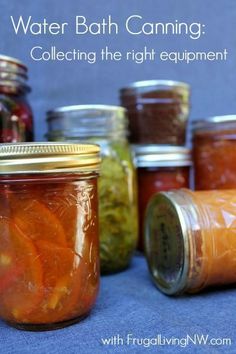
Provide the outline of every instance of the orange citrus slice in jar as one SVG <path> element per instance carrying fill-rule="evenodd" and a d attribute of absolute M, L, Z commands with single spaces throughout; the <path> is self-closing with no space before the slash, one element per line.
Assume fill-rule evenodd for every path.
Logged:
<path fill-rule="evenodd" d="M 77 185 L 72 183 L 66 184 L 61 182 L 53 185 L 53 186 L 49 184 L 46 188 L 43 189 L 39 200 L 42 200 L 46 207 L 57 217 L 61 224 L 64 230 L 66 240 L 69 247 L 74 248 L 75 246 L 77 229 L 78 225 L 78 196 Z"/>
<path fill-rule="evenodd" d="M 36 247 L 37 247 L 42 265 L 44 277 L 44 298 L 39 308 L 31 315 L 34 320 L 34 323 L 53 323 L 65 320 L 69 320 L 72 318 L 71 309 L 73 310 L 79 300 L 79 295 L 83 287 L 81 276 L 82 272 L 82 265 L 80 256 L 78 255 L 69 248 L 61 247 L 47 241 L 42 240 L 36 242 Z"/>
<path fill-rule="evenodd" d="M 42 299 L 43 279 L 42 268 L 38 253 L 31 240 L 16 226 L 12 220 L 2 217 L 0 220 L 0 235 L 1 239 L 0 246 L 0 316 L 10 321 L 17 322 L 28 322 L 29 316 L 33 310 L 37 309 Z"/>
<path fill-rule="evenodd" d="M 65 233 L 63 228 L 59 220 L 56 215 L 49 210 L 43 203 L 35 199 L 31 200 L 27 199 L 25 200 L 17 201 L 15 207 L 13 205 L 13 219 L 14 221 L 21 231 L 31 239 L 35 241 L 40 240 L 46 240 L 65 247 L 67 245 Z M 11 202 L 14 203 L 14 198 Z"/>

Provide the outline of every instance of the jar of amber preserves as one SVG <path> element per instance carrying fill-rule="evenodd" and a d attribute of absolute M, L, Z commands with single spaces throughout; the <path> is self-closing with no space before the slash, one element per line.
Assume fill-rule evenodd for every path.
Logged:
<path fill-rule="evenodd" d="M 158 192 L 163 191 L 167 191 L 173 189 L 188 188 L 189 186 L 191 159 L 191 153 L 189 149 L 177 146 L 153 145 L 134 145 L 136 167 L 137 165 L 138 185 L 138 196 L 139 218 L 139 241 L 138 246 L 139 250 L 143 251 L 143 227 L 146 208 L 151 197 Z"/>
<path fill-rule="evenodd" d="M 97 215 L 97 175 L 99 167 L 99 147 L 91 144 L 42 143 L 0 144 L 0 299 L 0 317 L 11 325 L 20 329 L 29 330 L 44 330 L 60 328 L 78 321 L 85 317 L 90 311 L 94 304 L 97 295 L 99 283 L 99 253 Z"/>
<path fill-rule="evenodd" d="M 1 55 L 0 56 L 0 142 L 16 142 L 33 141 L 34 136 L 33 131 L 33 117 L 31 108 L 27 100 L 27 94 L 31 91 L 27 83 L 28 76 L 27 75 L 27 67 L 17 59 Z"/>
<path fill-rule="evenodd" d="M 120 91 L 121 104 L 128 110 L 129 125 L 130 131 L 130 142 L 136 144 L 160 144 L 185 145 L 186 139 L 186 130 L 189 113 L 189 85 L 185 83 L 167 80 L 152 80 L 148 81 L 142 81 L 133 83 Z"/>
<path fill-rule="evenodd" d="M 59 108 L 52 111 L 48 112 L 48 139 L 51 141 L 61 140 L 72 141 L 84 140 L 94 142 L 101 146 L 102 159 L 100 176 L 98 184 L 99 200 L 100 249 L 101 271 L 103 274 L 121 271 L 128 267 L 135 249 L 137 240 L 137 211 L 136 178 L 133 162 L 132 154 L 127 139 L 127 121 L 124 108 L 115 106 L 95 105 L 73 106 Z"/>
<path fill-rule="evenodd" d="M 229 189 L 236 188 L 236 115 L 230 116 L 222 116 L 209 118 L 205 120 L 193 122 L 193 152 L 195 184 L 195 188 L 198 190 L 225 189 Z"/>
<path fill-rule="evenodd" d="M 197 292 L 207 287 L 236 283 L 236 239 L 235 235 L 236 225 L 236 190 L 212 191 L 199 191 L 193 192 L 186 189 L 177 191 L 161 192 L 153 197 L 148 207 L 145 228 L 145 248 L 150 271 L 153 279 L 159 290 L 169 295 L 175 295 L 184 292 L 192 293 Z"/>

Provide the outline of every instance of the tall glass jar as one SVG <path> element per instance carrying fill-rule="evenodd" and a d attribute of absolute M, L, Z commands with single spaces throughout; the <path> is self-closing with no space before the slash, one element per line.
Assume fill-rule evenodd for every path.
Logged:
<path fill-rule="evenodd" d="M 121 104 L 127 109 L 128 113 L 130 132 L 130 142 L 134 144 L 156 144 L 185 145 L 186 139 L 186 131 L 189 112 L 189 85 L 185 83 L 167 80 L 152 80 L 148 81 L 142 81 L 133 83 L 125 88 L 121 89 L 120 94 Z"/>
<path fill-rule="evenodd" d="M 27 84 L 27 67 L 17 59 L 1 55 L 0 56 L 0 129 L 0 142 L 16 142 L 33 141 L 34 136 L 33 127 L 33 116 L 31 108 L 27 100 L 27 94 L 30 92 L 30 88 Z"/>
<path fill-rule="evenodd" d="M 146 208 L 152 196 L 158 192 L 171 190 L 172 189 L 189 188 L 191 159 L 191 151 L 186 148 L 177 146 L 155 145 L 135 145 L 134 147 L 136 167 L 137 167 L 138 185 L 138 196 L 139 218 L 139 238 L 138 247 L 140 251 L 144 251 L 144 245 L 143 243 L 144 239 L 143 230 Z"/>
<path fill-rule="evenodd" d="M 151 200 L 148 207 L 145 228 L 145 248 L 150 271 L 155 284 L 163 292 L 168 295 L 176 295 L 184 292 L 195 293 L 207 287 L 231 284 L 236 284 L 236 239 L 235 235 L 236 223 L 236 190 L 193 191 L 186 189 L 157 193 Z"/>
<path fill-rule="evenodd" d="M 194 181 L 196 190 L 227 189 L 231 189 L 236 188 L 236 115 L 232 115 L 230 116 L 223 116 L 207 118 L 208 119 L 193 122 L 192 126 L 193 134 L 193 149 L 194 171 Z"/>
<path fill-rule="evenodd" d="M 29 330 L 46 330 L 60 328 L 79 321 L 89 313 L 93 306 L 97 296 L 99 285 L 99 250 L 97 180 L 100 162 L 99 147 L 92 144 L 46 143 L 0 144 L 0 317 L 11 325 L 20 329 Z"/>
<path fill-rule="evenodd" d="M 73 106 L 58 108 L 48 112 L 47 116 L 48 130 L 47 138 L 51 141 L 76 141 L 85 139 L 87 141 L 94 142 L 100 145 L 102 156 L 101 173 L 98 185 L 99 199 L 100 244 L 101 271 L 103 274 L 121 271 L 128 267 L 132 256 L 136 246 L 137 238 L 137 210 L 136 179 L 131 151 L 127 139 L 127 121 L 124 108 L 114 106 L 94 105 Z"/>

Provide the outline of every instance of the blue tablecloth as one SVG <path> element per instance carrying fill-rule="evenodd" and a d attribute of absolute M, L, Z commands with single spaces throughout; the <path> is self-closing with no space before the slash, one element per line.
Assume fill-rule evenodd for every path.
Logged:
<path fill-rule="evenodd" d="M 37 354 L 50 354 L 91 353 L 95 354 L 104 353 L 143 353 L 148 352 L 171 353 L 236 353 L 236 290 L 230 289 L 206 292 L 198 295 L 173 298 L 167 297 L 160 293 L 151 283 L 145 261 L 142 256 L 136 256 L 130 269 L 124 272 L 115 275 L 103 277 L 101 283 L 101 291 L 96 305 L 90 316 L 80 323 L 60 330 L 44 332 L 29 332 L 16 330 L 0 321 L 0 354 L 24 353 Z M 186 344 L 188 334 L 193 341 L 203 335 L 208 344 L 196 344 L 190 342 Z M 225 341 L 226 345 L 215 345 L 215 338 L 219 342 Z M 168 340 L 172 340 L 171 344 L 163 343 Z M 116 346 L 114 339 L 112 344 L 111 338 L 116 339 Z M 228 337 L 231 341 L 231 346 L 229 342 Z"/>

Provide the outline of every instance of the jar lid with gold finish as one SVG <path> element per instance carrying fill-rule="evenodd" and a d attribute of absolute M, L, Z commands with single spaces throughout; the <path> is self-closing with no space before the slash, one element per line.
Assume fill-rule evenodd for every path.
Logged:
<path fill-rule="evenodd" d="M 74 173 L 78 172 L 83 173 L 99 172 L 101 158 L 100 157 L 100 147 L 94 144 L 80 143 L 81 144 L 67 143 L 59 143 L 40 142 L 36 143 L 0 144 L 0 175 L 7 174 L 18 174 L 33 173 L 37 174 L 48 173 L 54 173 L 61 172 Z"/>

